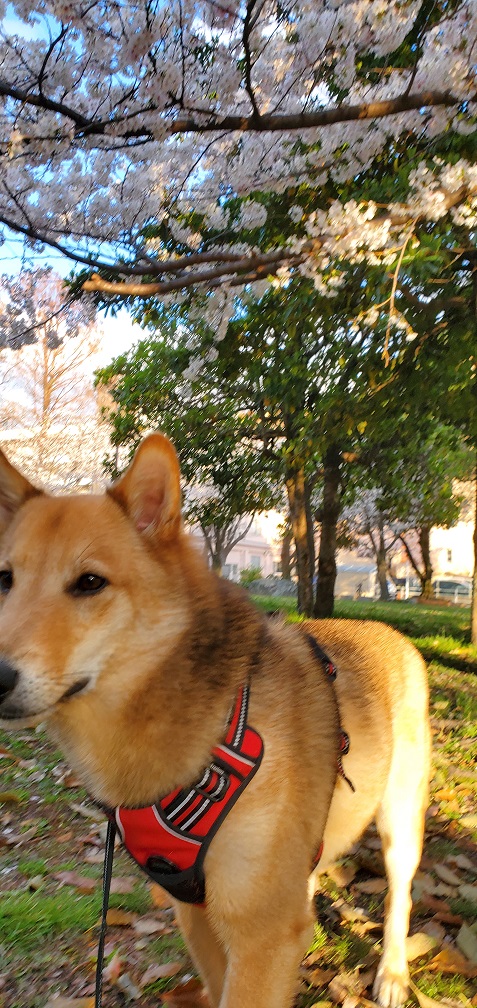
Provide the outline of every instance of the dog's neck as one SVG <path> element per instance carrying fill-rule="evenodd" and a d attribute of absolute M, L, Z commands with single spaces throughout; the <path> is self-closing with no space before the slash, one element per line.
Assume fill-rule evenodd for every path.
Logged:
<path fill-rule="evenodd" d="M 163 651 L 160 661 L 142 669 L 134 655 L 123 657 L 131 669 L 130 682 L 115 694 L 113 673 L 104 677 L 90 692 L 76 698 L 56 713 L 49 727 L 68 760 L 82 778 L 93 798 L 107 805 L 147 805 L 177 787 L 192 784 L 209 761 L 212 748 L 224 739 L 227 723 L 240 685 L 246 681 L 257 662 L 263 630 L 263 619 L 253 608 L 241 589 L 210 574 L 208 595 L 194 593 L 194 584 L 190 585 L 189 614 Z"/>

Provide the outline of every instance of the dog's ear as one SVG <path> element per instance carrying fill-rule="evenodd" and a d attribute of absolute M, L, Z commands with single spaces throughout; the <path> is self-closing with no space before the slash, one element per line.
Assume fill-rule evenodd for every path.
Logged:
<path fill-rule="evenodd" d="M 175 450 L 168 438 L 159 433 L 147 436 L 139 446 L 129 467 L 123 476 L 110 487 L 108 492 L 123 508 L 133 521 L 137 530 L 152 539 L 172 539 L 179 530 L 181 518 L 180 468 Z"/>
<path fill-rule="evenodd" d="M 41 490 L 33 486 L 8 460 L 4 453 L 0 449 L 0 535 L 2 535 L 16 512 L 23 503 L 31 497 L 41 494 Z"/>

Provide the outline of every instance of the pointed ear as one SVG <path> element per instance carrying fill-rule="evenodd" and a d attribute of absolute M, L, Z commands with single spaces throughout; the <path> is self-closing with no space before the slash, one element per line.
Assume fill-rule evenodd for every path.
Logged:
<path fill-rule="evenodd" d="M 117 501 L 130 517 L 138 531 L 152 539 L 168 540 L 173 538 L 179 530 L 181 519 L 181 504 L 180 471 L 177 455 L 171 442 L 163 434 L 157 433 L 145 438 L 139 446 L 129 467 L 123 476 L 109 488 L 108 493 Z"/>
<path fill-rule="evenodd" d="M 16 512 L 26 500 L 43 492 L 31 484 L 8 460 L 0 449 L 0 536 L 4 532 Z"/>

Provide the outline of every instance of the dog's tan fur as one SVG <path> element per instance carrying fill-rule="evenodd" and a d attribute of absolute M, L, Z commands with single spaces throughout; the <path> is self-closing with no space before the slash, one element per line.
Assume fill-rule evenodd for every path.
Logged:
<path fill-rule="evenodd" d="M 375 623 L 328 620 L 306 624 L 339 669 L 335 687 L 328 681 L 301 630 L 278 621 L 267 622 L 253 607 L 242 590 L 212 574 L 181 529 L 179 471 L 174 449 L 161 434 L 143 441 L 128 472 L 103 496 L 51 497 L 38 491 L 2 457 L 0 461 L 0 517 L 4 525 L 0 569 L 13 572 L 12 587 L 4 581 L 0 618 L 0 660 L 18 676 L 0 704 L 1 723 L 13 727 L 45 721 L 95 798 L 112 806 L 148 804 L 178 785 L 192 784 L 208 761 L 212 747 L 223 739 L 225 725 L 239 686 L 251 676 L 250 724 L 261 733 L 265 747 L 262 766 L 215 836 L 205 859 L 207 908 L 177 904 L 177 917 L 215 1008 L 290 1008 L 296 987 L 298 966 L 312 933 L 309 872 L 312 855 L 324 838 L 320 871 L 352 845 L 375 815 L 382 839 L 389 886 L 383 953 L 375 984 L 375 996 L 385 1008 L 402 1002 L 407 984 L 405 941 L 409 923 L 410 885 L 420 857 L 429 768 L 426 676 L 422 660 L 410 643 L 390 628 Z M 336 773 L 338 718 L 351 738 L 344 766 L 356 792 Z M 90 572 L 107 579 L 107 586 L 87 597 L 73 590 L 80 576 Z M 65 695 L 86 678 L 84 690 Z"/>

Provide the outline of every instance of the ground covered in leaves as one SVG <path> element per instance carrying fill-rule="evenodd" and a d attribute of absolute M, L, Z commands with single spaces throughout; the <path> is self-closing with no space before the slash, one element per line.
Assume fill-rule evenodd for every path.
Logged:
<path fill-rule="evenodd" d="M 101 898 L 102 850 L 106 825 L 56 751 L 52 750 L 39 730 L 0 737 L 0 1008 L 93 1008 L 94 971 Z M 434 1008 L 436 1001 L 453 1008 L 477 1008 L 477 772 L 476 767 L 477 677 L 441 662 L 430 664 L 431 710 L 434 745 L 434 771 L 423 858 L 413 887 L 413 908 L 408 949 L 413 986 L 409 1003 Z M 379 953 L 386 887 L 379 842 L 371 828 L 358 846 L 322 879 L 322 892 L 316 897 L 317 915 L 314 942 L 301 968 L 301 987 L 295 1008 L 369 1007 L 373 978 Z M 107 940 L 103 1008 L 140 1004 L 144 1007 L 195 1008 L 203 1003 L 193 968 L 175 924 L 167 896 L 156 887 L 150 887 L 123 851 L 116 855 Z"/>

